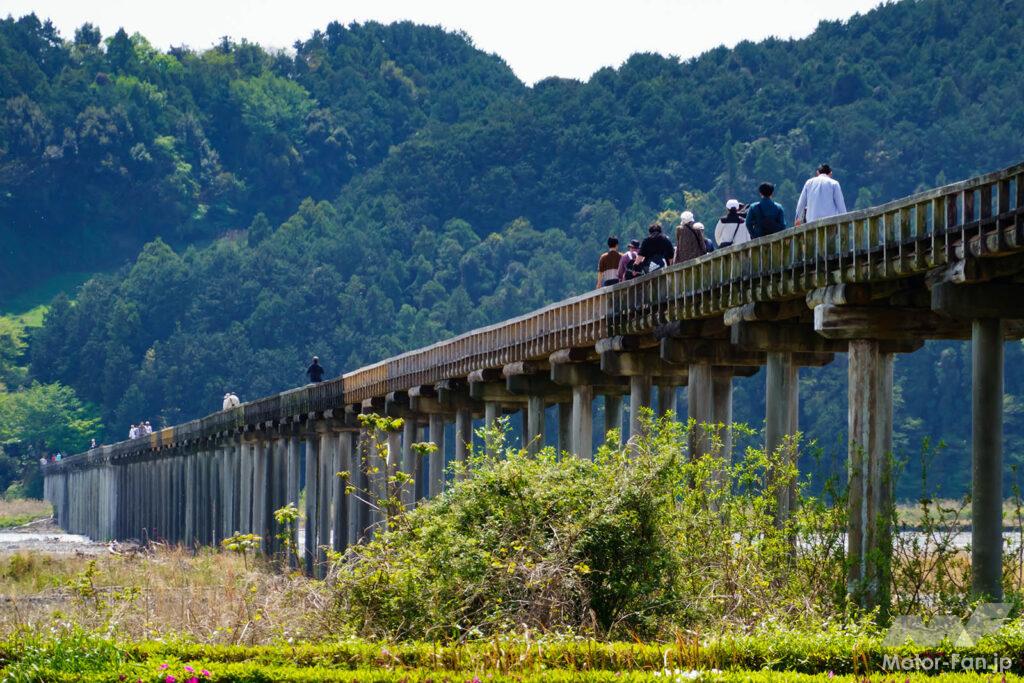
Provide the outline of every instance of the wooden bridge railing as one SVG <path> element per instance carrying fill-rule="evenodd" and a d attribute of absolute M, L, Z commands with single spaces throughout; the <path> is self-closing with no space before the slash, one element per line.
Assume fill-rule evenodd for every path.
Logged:
<path fill-rule="evenodd" d="M 344 374 L 346 403 L 354 403 L 390 392 L 467 374 L 476 369 L 540 357 L 568 347 L 587 346 L 609 336 L 649 333 L 667 321 L 710 317 L 736 306 L 759 301 L 778 301 L 802 296 L 811 290 L 831 284 L 898 279 L 921 273 L 965 257 L 1002 253 L 1024 242 L 1020 211 L 1024 203 L 1024 163 L 1014 167 L 924 192 L 876 207 L 821 220 L 757 240 L 725 248 L 647 276 L 565 300 L 510 320 L 477 330 Z"/>

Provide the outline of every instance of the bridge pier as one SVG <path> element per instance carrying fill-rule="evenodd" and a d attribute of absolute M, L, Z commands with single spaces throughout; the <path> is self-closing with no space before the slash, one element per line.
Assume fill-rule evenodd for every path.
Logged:
<path fill-rule="evenodd" d="M 337 435 L 336 457 L 331 478 L 333 504 L 332 513 L 332 549 L 337 552 L 342 552 L 348 547 L 350 531 L 350 501 L 346 490 L 349 483 L 347 479 L 337 475 L 341 472 L 351 472 L 352 461 L 355 450 L 353 442 L 354 432 L 347 430 L 340 430 Z"/>
<path fill-rule="evenodd" d="M 1003 553 L 1002 522 L 1003 495 L 1002 490 L 1003 464 L 1003 446 L 1004 332 L 1002 320 L 995 318 L 983 318 L 972 321 L 972 493 L 971 502 L 972 540 L 972 594 L 977 597 L 986 596 L 995 601 L 1002 600 L 1002 557 Z"/>
<path fill-rule="evenodd" d="M 621 447 L 622 442 L 623 424 L 623 399 L 621 395 L 605 393 L 603 397 L 604 403 L 604 433 L 606 440 L 609 432 L 616 429 L 617 435 L 617 442 L 611 445 L 615 447 Z"/>
<path fill-rule="evenodd" d="M 413 481 L 404 483 L 401 493 L 401 499 L 404 507 L 409 510 L 416 505 L 416 486 L 419 481 L 421 469 L 419 459 L 412 447 L 416 440 L 417 426 L 416 417 L 411 413 L 407 413 L 403 423 L 402 441 L 401 472 Z"/>
<path fill-rule="evenodd" d="M 311 420 L 306 424 L 305 435 L 305 497 L 304 562 L 306 576 L 314 576 L 317 561 L 317 531 L 319 498 L 319 440 L 317 435 L 315 422 Z"/>
<path fill-rule="evenodd" d="M 331 517 L 332 467 L 334 462 L 337 443 L 326 421 L 322 420 L 317 423 L 316 428 L 318 439 L 317 477 L 316 481 L 317 489 L 317 507 L 316 542 L 317 546 L 316 561 L 317 565 L 315 575 L 319 578 L 325 577 L 327 558 L 325 549 L 331 547 Z"/>
<path fill-rule="evenodd" d="M 460 407 L 456 410 L 455 425 L 455 460 L 460 468 L 457 479 L 461 480 L 466 477 L 469 455 L 471 451 L 473 434 L 472 427 L 472 413 L 468 407 Z"/>
<path fill-rule="evenodd" d="M 885 352 L 878 341 L 855 340 L 849 342 L 848 363 L 848 419 L 849 439 L 848 462 L 849 500 L 847 555 L 848 563 L 847 591 L 861 605 L 868 608 L 888 606 L 890 580 L 892 482 L 891 470 L 893 412 L 893 354 Z"/>
<path fill-rule="evenodd" d="M 438 497 L 444 491 L 445 448 L 444 417 L 440 414 L 434 413 L 429 415 L 429 439 L 437 448 L 429 455 L 429 478 L 428 497 L 432 499 Z"/>

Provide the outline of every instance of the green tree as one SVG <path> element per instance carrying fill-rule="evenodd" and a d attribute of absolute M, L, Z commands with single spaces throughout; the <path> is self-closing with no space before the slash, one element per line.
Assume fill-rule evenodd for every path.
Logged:
<path fill-rule="evenodd" d="M 90 439 L 98 435 L 100 428 L 100 421 L 93 408 L 82 403 L 71 388 L 58 384 L 33 384 L 21 391 L 13 393 L 0 392 L 0 444 L 7 446 L 17 445 L 20 452 L 28 459 L 36 454 L 58 449 L 68 453 L 79 452 L 87 447 Z"/>

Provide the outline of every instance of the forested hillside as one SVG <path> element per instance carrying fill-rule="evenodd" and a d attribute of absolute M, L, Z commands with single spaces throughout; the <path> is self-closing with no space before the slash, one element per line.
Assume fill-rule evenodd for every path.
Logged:
<path fill-rule="evenodd" d="M 286 53 L 269 53 L 254 44 L 226 42 L 208 51 L 156 51 L 141 37 L 118 33 L 105 40 L 88 25 L 67 41 L 33 17 L 0 22 L 0 212 L 3 222 L 0 292 L 52 269 L 116 263 L 148 241 L 132 264 L 86 283 L 72 300 L 60 296 L 30 341 L 31 379 L 69 384 L 80 397 L 99 406 L 110 438 L 118 438 L 139 418 L 172 423 L 212 411 L 229 388 L 246 399 L 301 383 L 307 356 L 318 353 L 331 375 L 587 289 L 606 235 L 636 236 L 653 216 L 688 208 L 711 224 L 728 197 L 752 200 L 757 182 L 772 179 L 791 217 L 798 187 L 819 161 L 830 161 L 851 205 L 864 206 L 1024 159 L 1024 0 L 904 0 L 843 22 L 825 22 L 806 40 L 744 43 L 685 61 L 642 53 L 581 83 L 553 78 L 525 88 L 498 58 L 480 53 L 462 36 L 410 24 L 329 26 Z M 951 442 L 933 473 L 953 494 L 970 478 L 964 455 L 969 430 L 967 346 L 933 344 L 898 362 L 897 442 L 912 457 L 925 437 Z M 802 424 L 828 448 L 841 450 L 845 413 L 845 365 L 841 359 L 828 369 L 803 371 Z M 1016 461 L 1024 429 L 1018 410 L 1024 391 L 1018 344 L 1007 355 L 1009 460 Z M 760 377 L 738 388 L 736 414 L 755 423 L 763 416 Z M 905 496 L 917 485 L 910 474 L 900 484 Z"/>

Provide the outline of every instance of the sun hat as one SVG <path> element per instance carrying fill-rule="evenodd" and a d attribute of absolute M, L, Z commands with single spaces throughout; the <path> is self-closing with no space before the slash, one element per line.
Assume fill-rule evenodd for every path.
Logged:
<path fill-rule="evenodd" d="M 739 209 L 740 204 L 739 204 L 738 200 L 734 199 L 729 199 L 726 203 L 726 209 Z"/>

